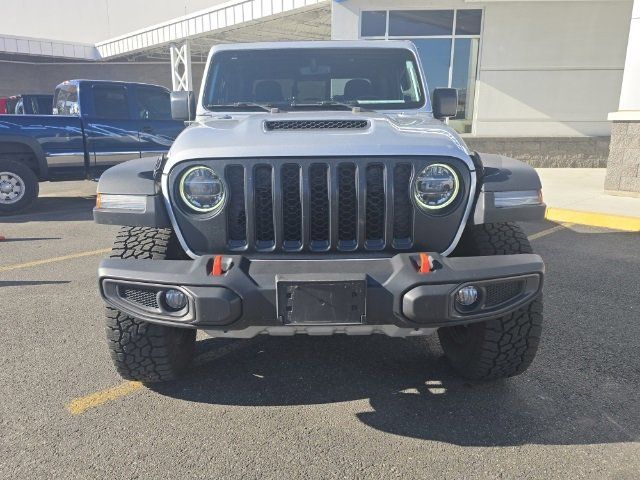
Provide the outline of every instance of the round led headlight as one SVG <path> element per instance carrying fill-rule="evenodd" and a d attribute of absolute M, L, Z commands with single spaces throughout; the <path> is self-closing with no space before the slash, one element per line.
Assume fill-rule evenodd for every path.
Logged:
<path fill-rule="evenodd" d="M 182 200 L 189 208 L 201 213 L 209 213 L 219 210 L 223 205 L 225 198 L 225 188 L 221 179 L 213 169 L 203 166 L 196 166 L 189 169 L 182 175 L 179 185 L 179 192 Z"/>
<path fill-rule="evenodd" d="M 424 210 L 431 211 L 441 209 L 451 204 L 457 197 L 460 187 L 460 182 L 457 174 L 452 168 L 444 164 L 432 164 L 422 170 L 415 178 L 413 192 L 416 203 Z"/>

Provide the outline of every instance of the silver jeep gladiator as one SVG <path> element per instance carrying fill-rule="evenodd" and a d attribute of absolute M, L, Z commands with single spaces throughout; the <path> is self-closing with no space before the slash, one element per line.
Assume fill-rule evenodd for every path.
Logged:
<path fill-rule="evenodd" d="M 525 234 L 515 222 L 543 219 L 544 212 L 540 181 L 534 169 L 514 159 L 472 152 L 443 120 L 458 115 L 457 91 L 448 88 L 429 91 L 424 79 L 430 65 L 421 65 L 413 43 L 400 41 L 222 44 L 211 49 L 198 101 L 190 91 L 172 93 L 172 116 L 190 123 L 163 158 L 134 160 L 111 168 L 101 177 L 94 216 L 97 223 L 121 225 L 110 257 L 99 266 L 99 289 L 107 305 L 107 336 L 113 360 L 122 377 L 147 382 L 171 380 L 187 368 L 194 351 L 197 328 L 215 337 L 248 338 L 258 335 L 367 335 L 379 333 L 399 337 L 438 334 L 447 359 L 462 376 L 472 379 L 496 379 L 521 374 L 533 361 L 541 335 L 544 262 L 533 252 Z"/>

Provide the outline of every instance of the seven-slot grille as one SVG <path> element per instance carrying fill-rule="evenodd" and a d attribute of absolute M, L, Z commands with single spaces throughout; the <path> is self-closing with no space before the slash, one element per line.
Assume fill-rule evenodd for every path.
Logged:
<path fill-rule="evenodd" d="M 229 248 L 233 250 L 282 251 L 288 252 L 337 250 L 344 251 L 398 249 L 411 249 L 413 242 L 413 204 L 410 198 L 411 163 L 384 164 L 373 160 L 367 163 L 338 161 L 313 161 L 303 164 L 293 162 L 272 164 L 256 162 L 252 165 L 230 165 L 226 167 L 225 175 L 229 191 L 227 209 L 227 238 Z"/>

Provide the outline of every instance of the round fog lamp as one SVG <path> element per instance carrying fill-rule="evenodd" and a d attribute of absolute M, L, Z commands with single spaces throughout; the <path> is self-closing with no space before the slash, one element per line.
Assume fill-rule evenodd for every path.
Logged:
<path fill-rule="evenodd" d="M 166 304 L 170 309 L 178 311 L 184 308 L 187 304 L 187 299 L 186 295 L 182 292 L 178 290 L 174 289 L 169 289 L 164 294 L 164 299 Z"/>
<path fill-rule="evenodd" d="M 472 306 L 477 301 L 478 297 L 478 289 L 474 286 L 465 286 L 459 290 L 456 294 L 456 302 L 461 305 L 467 307 Z"/>

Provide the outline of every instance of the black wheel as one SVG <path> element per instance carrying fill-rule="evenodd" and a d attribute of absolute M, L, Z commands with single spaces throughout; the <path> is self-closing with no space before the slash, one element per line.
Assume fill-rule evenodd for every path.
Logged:
<path fill-rule="evenodd" d="M 9 215 L 17 213 L 31 206 L 38 196 L 39 190 L 39 186 L 38 179 L 34 172 L 27 166 L 13 160 L 6 160 L 0 159 L 0 215 Z"/>
<path fill-rule="evenodd" d="M 517 375 L 525 371 L 534 359 L 539 345 L 543 319 L 542 310 L 542 294 L 527 305 L 508 315 L 495 319 L 466 326 L 457 326 L 442 328 L 437 331 L 446 357 L 457 372 L 465 378 L 477 380 L 491 380 L 505 378 Z M 519 226 L 513 223 L 499 223 L 474 226 L 466 229 L 457 253 L 466 256 L 484 256 L 532 253 L 532 249 L 526 236 Z"/>
<path fill-rule="evenodd" d="M 107 339 L 111 357 L 118 372 L 124 379 L 135 380 L 149 383 L 174 379 L 187 368 L 194 354 L 195 346 L 196 330 L 192 329 L 167 327 L 142 321 L 127 315 L 119 310 L 107 307 L 106 318 Z M 118 234 L 113 247 L 111 257 L 116 258 L 154 259 L 159 260 L 185 258 L 183 253 L 172 230 L 141 227 L 123 227 Z"/>

